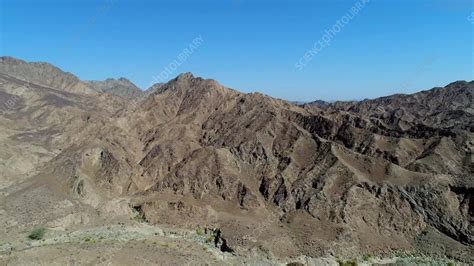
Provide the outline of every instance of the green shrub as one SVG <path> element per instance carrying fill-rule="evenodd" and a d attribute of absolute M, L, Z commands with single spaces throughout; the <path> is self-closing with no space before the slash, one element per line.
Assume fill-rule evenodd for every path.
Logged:
<path fill-rule="evenodd" d="M 146 223 L 147 221 L 142 215 L 139 214 L 137 215 L 133 218 L 136 222 L 142 223 Z"/>
<path fill-rule="evenodd" d="M 214 243 L 215 239 L 213 235 L 211 235 L 207 237 L 206 242 L 207 243 L 211 244 Z"/>
<path fill-rule="evenodd" d="M 95 241 L 97 240 L 91 237 L 86 237 L 83 239 L 86 244 L 90 244 L 91 245 L 96 244 L 97 241 Z"/>
<path fill-rule="evenodd" d="M 340 266 L 356 266 L 358 265 L 356 261 L 352 261 L 348 260 L 344 261 L 340 260 L 337 260 L 337 261 L 339 265 Z"/>
<path fill-rule="evenodd" d="M 46 232 L 46 229 L 44 228 L 36 228 L 38 229 L 34 229 L 28 236 L 29 239 L 34 240 L 41 240 L 44 236 Z"/>
<path fill-rule="evenodd" d="M 202 236 L 205 234 L 203 229 L 199 227 L 199 228 L 196 229 L 196 231 L 197 235 Z"/>

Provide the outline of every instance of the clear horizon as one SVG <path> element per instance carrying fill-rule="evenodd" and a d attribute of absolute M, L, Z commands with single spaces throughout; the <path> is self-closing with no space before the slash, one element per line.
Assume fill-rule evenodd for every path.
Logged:
<path fill-rule="evenodd" d="M 164 82 L 184 72 L 191 72 L 196 76 L 214 79 L 226 86 L 244 92 L 257 92 L 292 101 L 337 100 L 356 100 L 379 97 L 397 93 L 411 93 L 445 85 L 458 80 L 474 80 L 472 41 L 474 17 L 471 2 L 463 0 L 405 1 L 362 0 L 356 1 L 278 1 L 274 2 L 233 0 L 229 1 L 174 1 L 128 1 L 114 0 L 61 3 L 57 1 L 23 1 L 1 0 L 0 5 L 0 55 L 9 56 L 28 61 L 42 61 L 50 63 L 85 80 L 101 80 L 125 77 L 144 90 L 156 82 Z"/>

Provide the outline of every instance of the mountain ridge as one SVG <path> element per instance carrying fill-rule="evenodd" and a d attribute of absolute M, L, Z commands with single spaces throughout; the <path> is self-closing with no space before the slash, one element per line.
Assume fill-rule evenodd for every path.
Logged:
<path fill-rule="evenodd" d="M 118 221 L 130 224 L 137 213 L 150 226 L 165 225 L 193 230 L 197 228 L 219 228 L 220 250 L 230 250 L 239 257 L 252 252 L 262 257 L 270 255 L 281 258 L 334 256 L 348 258 L 372 254 L 382 256 L 396 251 L 420 253 L 435 257 L 446 256 L 468 263 L 473 262 L 469 253 L 474 242 L 472 223 L 474 182 L 472 156 L 474 145 L 472 110 L 473 82 L 452 83 L 441 90 L 360 102 L 297 105 L 258 93 L 245 94 L 226 87 L 213 80 L 195 77 L 190 73 L 184 73 L 164 84 L 157 86 L 153 93 L 131 100 L 104 93 L 93 95 L 34 87 L 19 95 L 19 104 L 0 117 L 0 143 L 4 147 L 0 152 L 0 158 L 10 158 L 0 165 L 0 200 L 0 224 L 17 224 L 29 229 L 40 224 L 51 226 L 58 223 L 66 228 L 86 228 L 96 223 Z M 0 97 L 7 99 L 18 94 L 18 82 L 1 74 Z M 32 210 L 25 198 L 38 202 L 71 203 L 53 211 Z M 20 230 L 10 226 L 2 239 L 15 239 Z M 65 218 L 71 212 L 90 220 L 80 218 L 69 224 Z M 29 219 L 16 209 L 28 210 Z M 42 193 L 33 193 L 41 188 Z"/>

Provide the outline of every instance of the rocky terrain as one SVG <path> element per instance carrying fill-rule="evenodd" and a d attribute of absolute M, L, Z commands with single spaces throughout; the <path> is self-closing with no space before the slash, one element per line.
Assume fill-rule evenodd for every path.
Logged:
<path fill-rule="evenodd" d="M 195 77 L 190 73 L 182 74 L 165 84 L 158 84 L 143 94 L 127 79 L 85 82 L 46 63 L 30 63 L 3 56 L 0 60 L 0 222 L 0 262 L 19 264 L 34 260 L 64 264 L 70 255 L 78 263 L 127 263 L 116 253 L 154 263 L 277 264 L 296 262 L 307 264 L 335 264 L 350 260 L 362 263 L 391 262 L 409 256 L 427 261 L 473 263 L 474 166 L 473 162 L 474 136 L 474 82 L 458 81 L 443 87 L 408 95 L 397 95 L 357 102 L 314 103 L 298 105 L 257 93 L 246 94 L 227 88 L 212 80 Z M 46 228 L 44 240 L 28 240 L 27 236 L 36 228 Z"/>

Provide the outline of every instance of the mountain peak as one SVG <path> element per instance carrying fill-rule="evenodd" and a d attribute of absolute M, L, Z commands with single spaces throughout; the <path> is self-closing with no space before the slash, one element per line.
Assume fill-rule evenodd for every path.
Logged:
<path fill-rule="evenodd" d="M 193 74 L 190 72 L 186 72 L 184 73 L 183 73 L 179 75 L 174 79 L 179 81 L 183 80 L 191 80 L 195 78 Z"/>

